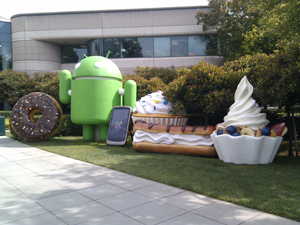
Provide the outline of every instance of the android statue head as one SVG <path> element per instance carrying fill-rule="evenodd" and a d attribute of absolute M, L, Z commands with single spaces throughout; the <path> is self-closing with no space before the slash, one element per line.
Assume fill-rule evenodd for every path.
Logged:
<path fill-rule="evenodd" d="M 60 76 L 59 89 L 60 101 L 65 104 L 71 103 L 71 121 L 76 124 L 83 124 L 83 138 L 90 141 L 94 139 L 104 141 L 106 140 L 109 122 L 113 107 L 123 105 L 123 97 L 119 93 L 124 93 L 124 105 L 134 107 L 136 100 L 136 85 L 134 81 L 127 81 L 122 90 L 122 75 L 119 69 L 115 63 L 109 59 L 101 56 L 94 56 L 86 57 L 76 64 L 72 74 L 67 70 L 61 71 Z"/>
<path fill-rule="evenodd" d="M 122 76 L 120 71 L 116 64 L 112 61 L 107 58 L 99 56 L 95 56 L 87 57 L 84 55 L 86 57 L 76 64 L 74 69 L 72 73 L 72 79 L 75 79 L 79 77 L 104 77 L 116 79 L 120 81 L 122 81 Z"/>

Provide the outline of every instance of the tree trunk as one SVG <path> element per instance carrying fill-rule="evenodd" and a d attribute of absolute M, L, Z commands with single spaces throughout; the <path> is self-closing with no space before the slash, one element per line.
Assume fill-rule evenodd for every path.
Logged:
<path fill-rule="evenodd" d="M 295 120 L 294 113 L 294 108 L 292 108 L 292 117 L 293 129 L 295 144 L 296 156 L 298 156 L 298 150 L 297 135 Z"/>
<path fill-rule="evenodd" d="M 291 156 L 293 156 L 292 151 L 292 142 L 293 138 L 292 133 L 292 125 L 290 115 L 290 108 L 288 107 L 286 107 L 288 123 L 289 135 L 289 151 L 288 155 Z"/>

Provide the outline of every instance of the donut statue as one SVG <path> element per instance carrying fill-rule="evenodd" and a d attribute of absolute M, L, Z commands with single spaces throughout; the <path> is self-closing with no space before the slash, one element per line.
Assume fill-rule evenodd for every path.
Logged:
<path fill-rule="evenodd" d="M 11 119 L 11 125 L 13 129 L 19 137 L 25 140 L 30 141 L 42 141 L 47 139 L 54 135 L 61 125 L 63 113 L 60 104 L 52 97 L 44 93 L 40 92 L 34 92 L 24 96 L 17 101 L 12 110 Z M 33 118 L 36 113 L 40 112 L 42 115 L 41 119 L 35 122 Z"/>

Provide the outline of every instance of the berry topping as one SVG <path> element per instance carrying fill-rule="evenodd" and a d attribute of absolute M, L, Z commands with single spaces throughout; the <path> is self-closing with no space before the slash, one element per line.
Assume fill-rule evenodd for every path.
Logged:
<path fill-rule="evenodd" d="M 271 135 L 271 131 L 270 128 L 266 127 L 264 127 L 261 129 L 262 135 L 266 136 L 270 136 Z"/>
<path fill-rule="evenodd" d="M 222 135 L 223 133 L 223 129 L 220 129 L 217 131 L 217 135 Z"/>
<path fill-rule="evenodd" d="M 236 128 L 233 126 L 231 125 L 226 128 L 227 133 L 231 135 L 236 132 Z"/>

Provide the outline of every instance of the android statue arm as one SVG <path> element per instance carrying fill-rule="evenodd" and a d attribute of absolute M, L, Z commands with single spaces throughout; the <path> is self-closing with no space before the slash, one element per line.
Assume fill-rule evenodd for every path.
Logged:
<path fill-rule="evenodd" d="M 70 71 L 66 70 L 62 70 L 59 75 L 59 97 L 60 101 L 64 104 L 69 104 L 71 100 L 71 98 L 69 94 L 69 92 L 71 89 L 71 78 L 72 76 Z"/>
<path fill-rule="evenodd" d="M 127 80 L 124 85 L 124 106 L 129 106 L 133 109 L 135 106 L 137 95 L 137 86 L 135 81 L 131 80 Z"/>

